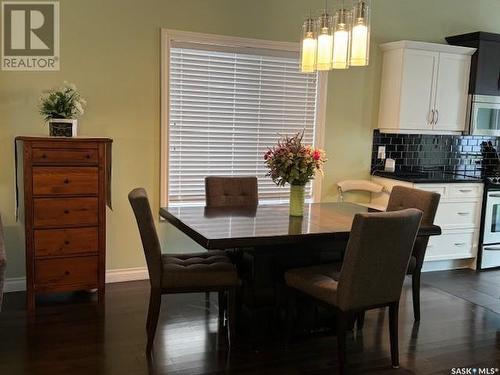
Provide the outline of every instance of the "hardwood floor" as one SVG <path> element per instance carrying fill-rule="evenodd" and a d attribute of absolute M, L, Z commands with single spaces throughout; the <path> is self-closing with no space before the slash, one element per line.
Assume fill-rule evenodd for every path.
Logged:
<path fill-rule="evenodd" d="M 107 285 L 106 304 L 103 310 L 95 303 L 96 296 L 82 293 L 76 295 L 55 297 L 41 301 L 34 317 L 27 317 L 24 307 L 24 293 L 7 293 L 5 309 L 0 315 L 0 374 L 201 374 L 226 372 L 248 374 L 329 374 L 337 372 L 336 337 L 323 334 L 295 338 L 287 350 L 278 342 L 268 342 L 255 351 L 241 338 L 238 347 L 227 356 L 225 336 L 218 334 L 217 297 L 213 294 L 210 303 L 206 306 L 204 294 L 164 296 L 153 359 L 148 361 L 144 353 L 146 339 L 145 324 L 149 287 L 147 281 Z M 453 367 L 500 367 L 500 315 L 487 308 L 479 306 L 428 284 L 427 280 L 435 286 L 440 279 L 443 285 L 453 285 L 454 272 L 424 274 L 422 290 L 422 322 L 414 326 L 412 311 L 410 282 L 406 282 L 401 302 L 399 327 L 401 368 L 395 369 L 390 368 L 388 313 L 381 310 L 367 312 L 364 331 L 348 335 L 349 362 L 352 374 L 450 374 Z M 478 277 L 474 272 L 460 271 L 456 283 L 473 290 L 486 287 L 498 294 L 500 288 L 500 271 L 484 273 Z"/>

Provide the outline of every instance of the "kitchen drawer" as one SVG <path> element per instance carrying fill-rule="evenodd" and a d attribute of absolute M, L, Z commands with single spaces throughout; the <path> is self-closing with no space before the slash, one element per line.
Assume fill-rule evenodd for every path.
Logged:
<path fill-rule="evenodd" d="M 52 164 L 97 164 L 99 159 L 98 150 L 89 148 L 85 149 L 56 148 L 52 149 L 48 148 L 32 148 L 32 162 L 35 164 Z"/>
<path fill-rule="evenodd" d="M 84 256 L 82 257 L 54 258 L 52 259 L 38 259 L 35 265 L 35 284 L 37 289 L 43 289 L 43 286 L 52 287 L 57 285 L 62 286 L 66 285 L 79 286 L 83 289 L 96 287 L 98 282 L 98 256 Z"/>
<path fill-rule="evenodd" d="M 34 226 L 39 228 L 44 227 L 86 226 L 93 226 L 98 224 L 98 198 L 34 198 L 33 216 Z"/>
<path fill-rule="evenodd" d="M 98 167 L 34 167 L 32 172 L 33 176 L 33 195 L 97 195 L 98 191 Z"/>
<path fill-rule="evenodd" d="M 415 188 L 422 190 L 430 192 L 432 192 L 440 194 L 441 198 L 440 197 L 441 200 L 446 197 L 447 190 L 447 186 L 443 185 L 434 185 L 436 184 L 428 185 L 424 185 L 416 184 Z"/>
<path fill-rule="evenodd" d="M 437 260 L 460 259 L 471 258 L 475 256 L 474 251 L 474 231 L 469 231 L 467 232 L 445 232 L 439 236 L 434 236 L 430 238 L 426 253 L 425 260 L 428 261 Z"/>
<path fill-rule="evenodd" d="M 34 231 L 34 239 L 35 257 L 44 257 L 79 254 L 86 253 L 98 253 L 98 228 L 96 227 L 90 228 L 53 229 L 43 229 Z"/>
<path fill-rule="evenodd" d="M 481 205 L 479 202 L 440 202 L 435 219 L 435 224 L 444 227 L 474 227 L 478 226 L 477 218 Z"/>
<path fill-rule="evenodd" d="M 448 198 L 454 198 L 452 199 L 459 198 L 457 199 L 464 198 L 478 198 L 482 196 L 483 186 L 482 184 L 475 184 L 471 185 L 465 184 L 457 184 L 448 186 Z"/>

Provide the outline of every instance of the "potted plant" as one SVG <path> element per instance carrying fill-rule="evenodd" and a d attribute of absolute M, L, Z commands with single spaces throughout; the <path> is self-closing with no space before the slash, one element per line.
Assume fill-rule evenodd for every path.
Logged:
<path fill-rule="evenodd" d="M 303 131 L 291 137 L 287 136 L 279 140 L 277 145 L 266 152 L 264 156 L 265 163 L 269 169 L 268 175 L 279 186 L 283 186 L 290 183 L 290 216 L 303 216 L 305 196 L 305 185 L 314 178 L 317 172 L 322 173 L 322 168 L 327 159 L 324 151 L 320 149 L 316 149 L 311 146 L 306 146 L 302 145 L 302 141 L 304 133 Z"/>
<path fill-rule="evenodd" d="M 80 96 L 74 84 L 65 82 L 61 88 L 50 90 L 44 93 L 40 99 L 40 112 L 48 124 L 50 136 L 58 136 L 73 137 L 77 136 L 77 118 L 84 113 L 84 108 L 86 104 L 86 100 Z"/>

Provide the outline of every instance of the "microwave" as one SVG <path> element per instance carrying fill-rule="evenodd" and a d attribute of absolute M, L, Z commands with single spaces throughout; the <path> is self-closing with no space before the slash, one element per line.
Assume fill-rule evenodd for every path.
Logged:
<path fill-rule="evenodd" d="M 495 136 L 500 136 L 500 96 L 478 95 L 471 95 L 469 98 L 470 134 L 476 135 Z"/>

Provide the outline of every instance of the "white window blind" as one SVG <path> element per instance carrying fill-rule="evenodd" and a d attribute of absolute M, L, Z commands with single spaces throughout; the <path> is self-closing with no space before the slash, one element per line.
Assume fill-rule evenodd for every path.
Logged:
<path fill-rule="evenodd" d="M 289 189 L 276 186 L 266 174 L 263 156 L 269 147 L 275 145 L 281 135 L 290 135 L 304 130 L 304 144 L 314 144 L 318 78 L 316 74 L 302 74 L 299 70 L 299 56 L 294 53 L 292 57 L 277 53 L 240 53 L 207 46 L 202 47 L 170 47 L 169 82 L 170 103 L 169 108 L 168 199 L 170 204 L 203 203 L 205 198 L 204 178 L 209 175 L 220 176 L 257 176 L 259 184 L 259 198 L 261 202 L 288 199 Z M 311 186 L 307 186 L 305 198 L 310 198 L 312 191 Z"/>

